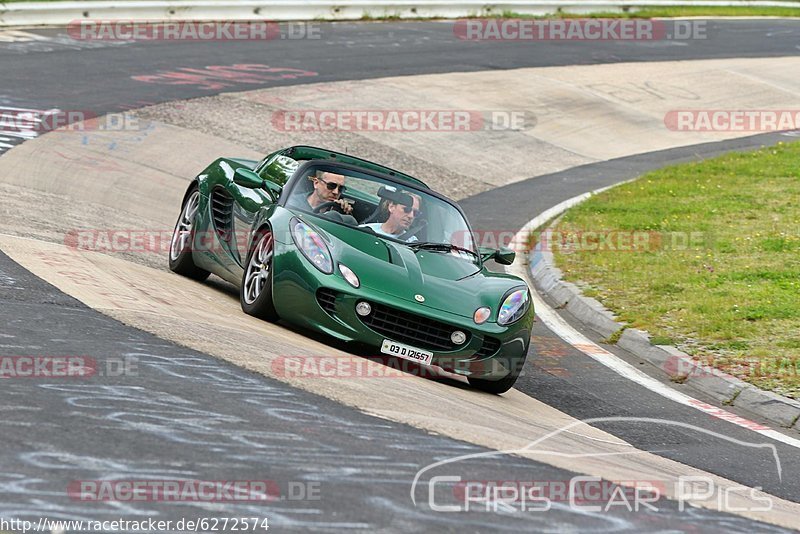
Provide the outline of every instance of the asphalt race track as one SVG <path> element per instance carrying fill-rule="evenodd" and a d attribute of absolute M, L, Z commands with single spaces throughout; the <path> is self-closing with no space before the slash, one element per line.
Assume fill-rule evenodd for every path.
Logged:
<path fill-rule="evenodd" d="M 127 361 L 135 357 L 138 378 L 113 380 L 96 385 L 65 383 L 40 386 L 32 403 L 28 384 L 14 384 L 3 388 L 4 471 L 2 481 L 2 515 L 25 518 L 101 519 L 158 517 L 177 521 L 183 517 L 268 517 L 274 529 L 389 529 L 416 532 L 469 529 L 480 530 L 637 530 L 643 523 L 658 530 L 743 531 L 753 529 L 752 521 L 700 509 L 680 514 L 676 502 L 661 502 L 659 512 L 646 515 L 625 512 L 606 514 L 575 512 L 566 507 L 505 519 L 499 524 L 492 515 L 479 511 L 468 514 L 432 513 L 427 505 L 415 509 L 409 498 L 410 482 L 421 467 L 447 458 L 483 453 L 487 450 L 361 414 L 327 399 L 294 390 L 277 381 L 254 376 L 209 357 L 165 343 L 153 337 L 125 327 L 77 303 L 0 257 L 2 273 L 16 282 L 3 290 L 4 308 L 11 318 L 4 331 L 5 341 L 51 354 L 81 346 L 86 353 L 105 354 L 105 361 Z M 111 472 L 121 480 L 161 479 L 250 480 L 276 481 L 270 495 L 277 503 L 229 503 L 222 508 L 192 509 L 167 503 L 74 503 L 63 490 L 74 480 L 101 480 Z M 513 480 L 522 472 L 541 480 L 567 481 L 576 474 L 509 456 L 469 459 L 457 471 L 466 480 Z M 292 499 L 290 484 L 300 484 L 317 495 L 320 500 Z M 439 504 L 452 504 L 454 500 L 445 494 Z M 418 495 L 427 504 L 426 487 Z"/>
<path fill-rule="evenodd" d="M 550 510 L 523 514 L 502 512 L 437 513 L 430 508 L 428 486 L 412 488 L 414 477 L 424 466 L 463 455 L 478 455 L 459 464 L 458 474 L 465 480 L 527 480 L 568 481 L 578 473 L 535 460 L 507 455 L 482 456 L 490 449 L 371 415 L 134 329 L 90 308 L 25 270 L 0 251 L 0 354 L 92 354 L 106 371 L 121 362 L 134 362 L 136 375 L 100 376 L 90 381 L 7 381 L 0 390 L 1 431 L 0 518 L 98 519 L 266 516 L 274 529 L 385 529 L 389 531 L 683 531 L 778 532 L 784 529 L 738 515 L 699 508 L 680 509 L 677 501 L 661 498 L 658 512 L 629 512 L 620 506 L 603 513 L 575 509 L 556 502 Z M 453 39 L 452 25 L 440 22 L 323 25 L 323 40 L 193 43 L 75 43 L 59 29 L 25 30 L 38 38 L 0 43 L 0 62 L 4 75 L 0 91 L 0 107 L 83 109 L 102 114 L 160 103 L 265 87 L 424 74 L 558 66 L 749 57 L 761 58 L 799 55 L 800 21 L 767 20 L 710 22 L 707 39 L 677 43 L 594 43 L 589 51 L 583 43 L 461 42 Z M 774 455 L 741 445 L 765 440 L 745 429 L 669 401 L 592 361 L 537 321 L 533 331 L 534 347 L 516 389 L 577 419 L 624 417 L 631 420 L 591 424 L 639 449 L 795 503 L 800 503 L 800 453 L 790 445 L 772 441 L 781 466 L 777 469 Z M 496 188 L 461 201 L 475 228 L 520 228 L 533 216 L 562 201 L 667 164 L 704 158 L 731 150 L 753 148 L 789 139 L 783 134 L 768 134 L 655 152 L 586 165 Z M 267 503 L 75 502 L 66 491 L 75 480 L 190 479 L 209 480 L 270 480 L 274 493 Z M 234 64 L 265 64 L 293 75 L 282 79 L 195 81 L 174 85 L 142 82 L 132 79 Z M 683 422 L 683 428 L 642 421 L 652 418 Z M 627 361 L 640 364 L 634 357 L 614 347 L 605 347 Z M 690 392 L 696 399 L 712 402 L 700 392 Z M 557 371 L 548 355 L 557 355 Z M 647 372 L 664 381 L 655 368 Z"/>
<path fill-rule="evenodd" d="M 75 41 L 66 36 L 64 30 L 36 30 L 32 33 L 48 36 L 54 40 L 4 43 L 0 52 L 5 75 L 0 97 L 4 105 L 57 107 L 63 109 L 91 109 L 99 113 L 136 108 L 146 104 L 209 95 L 219 91 L 241 90 L 260 86 L 362 79 L 430 73 L 476 71 L 541 66 L 576 65 L 624 62 L 743 57 L 776 57 L 797 54 L 799 28 L 796 21 L 711 21 L 707 29 L 708 39 L 676 42 L 616 43 L 594 43 L 589 51 L 583 42 L 538 42 L 534 48 L 525 42 L 465 42 L 454 38 L 452 25 L 444 22 L 363 24 L 341 23 L 325 26 L 322 40 L 297 40 L 206 42 L 106 42 L 100 43 Z M 167 86 L 130 83 L 130 76 L 235 63 L 240 64 L 256 63 L 315 72 L 316 76 L 263 83 L 234 83 L 219 90 L 188 85 Z"/>

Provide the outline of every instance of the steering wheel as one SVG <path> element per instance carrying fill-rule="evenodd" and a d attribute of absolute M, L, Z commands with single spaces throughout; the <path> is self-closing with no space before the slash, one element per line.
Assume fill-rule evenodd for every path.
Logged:
<path fill-rule="evenodd" d="M 318 214 L 327 208 L 331 208 L 340 213 L 344 215 L 348 213 L 343 212 L 343 206 L 337 201 L 328 201 L 322 203 L 312 210 L 313 213 Z"/>

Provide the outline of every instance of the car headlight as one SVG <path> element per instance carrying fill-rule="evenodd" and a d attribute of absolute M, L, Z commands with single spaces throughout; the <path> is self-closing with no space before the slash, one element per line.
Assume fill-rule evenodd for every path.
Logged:
<path fill-rule="evenodd" d="M 356 274 L 349 268 L 345 265 L 340 263 L 339 268 L 340 272 L 348 283 L 355 288 L 360 288 L 360 281 Z"/>
<path fill-rule="evenodd" d="M 520 289 L 512 292 L 506 296 L 501 305 L 499 310 L 497 323 L 501 325 L 508 325 L 522 318 L 528 309 L 529 301 L 528 289 Z"/>
<path fill-rule="evenodd" d="M 292 237 L 296 246 L 302 253 L 317 269 L 326 274 L 331 274 L 333 271 L 333 264 L 330 252 L 322 237 L 303 222 L 295 218 L 290 223 Z"/>

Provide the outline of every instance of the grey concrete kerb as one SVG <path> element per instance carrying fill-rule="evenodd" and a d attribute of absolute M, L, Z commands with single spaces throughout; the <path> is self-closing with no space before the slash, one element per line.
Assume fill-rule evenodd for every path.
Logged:
<path fill-rule="evenodd" d="M 563 273 L 555 264 L 551 250 L 538 248 L 542 242 L 548 242 L 546 235 L 555 223 L 550 223 L 544 231 L 545 238 L 540 240 L 532 252 L 529 272 L 533 282 L 540 293 L 547 296 L 556 304 L 556 308 L 570 313 L 578 320 L 610 342 L 659 368 L 675 382 L 691 387 L 713 397 L 724 405 L 731 405 L 745 409 L 783 427 L 800 429 L 800 402 L 757 388 L 719 370 L 696 362 L 687 354 L 672 346 L 653 345 L 647 332 L 628 327 L 596 299 L 585 296 L 577 285 L 563 280 Z M 590 196 L 586 195 L 580 201 L 584 200 Z"/>

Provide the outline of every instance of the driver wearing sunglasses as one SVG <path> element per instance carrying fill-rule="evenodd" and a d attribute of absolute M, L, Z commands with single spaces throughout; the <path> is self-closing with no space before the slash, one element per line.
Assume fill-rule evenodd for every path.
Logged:
<path fill-rule="evenodd" d="M 346 189 L 344 175 L 327 172 L 320 172 L 315 176 L 308 176 L 313 183 L 313 190 L 310 195 L 306 198 L 308 204 L 312 210 L 324 203 L 329 202 L 335 202 L 339 204 L 341 213 L 350 214 L 352 211 L 352 205 L 345 200 L 340 198 Z"/>

